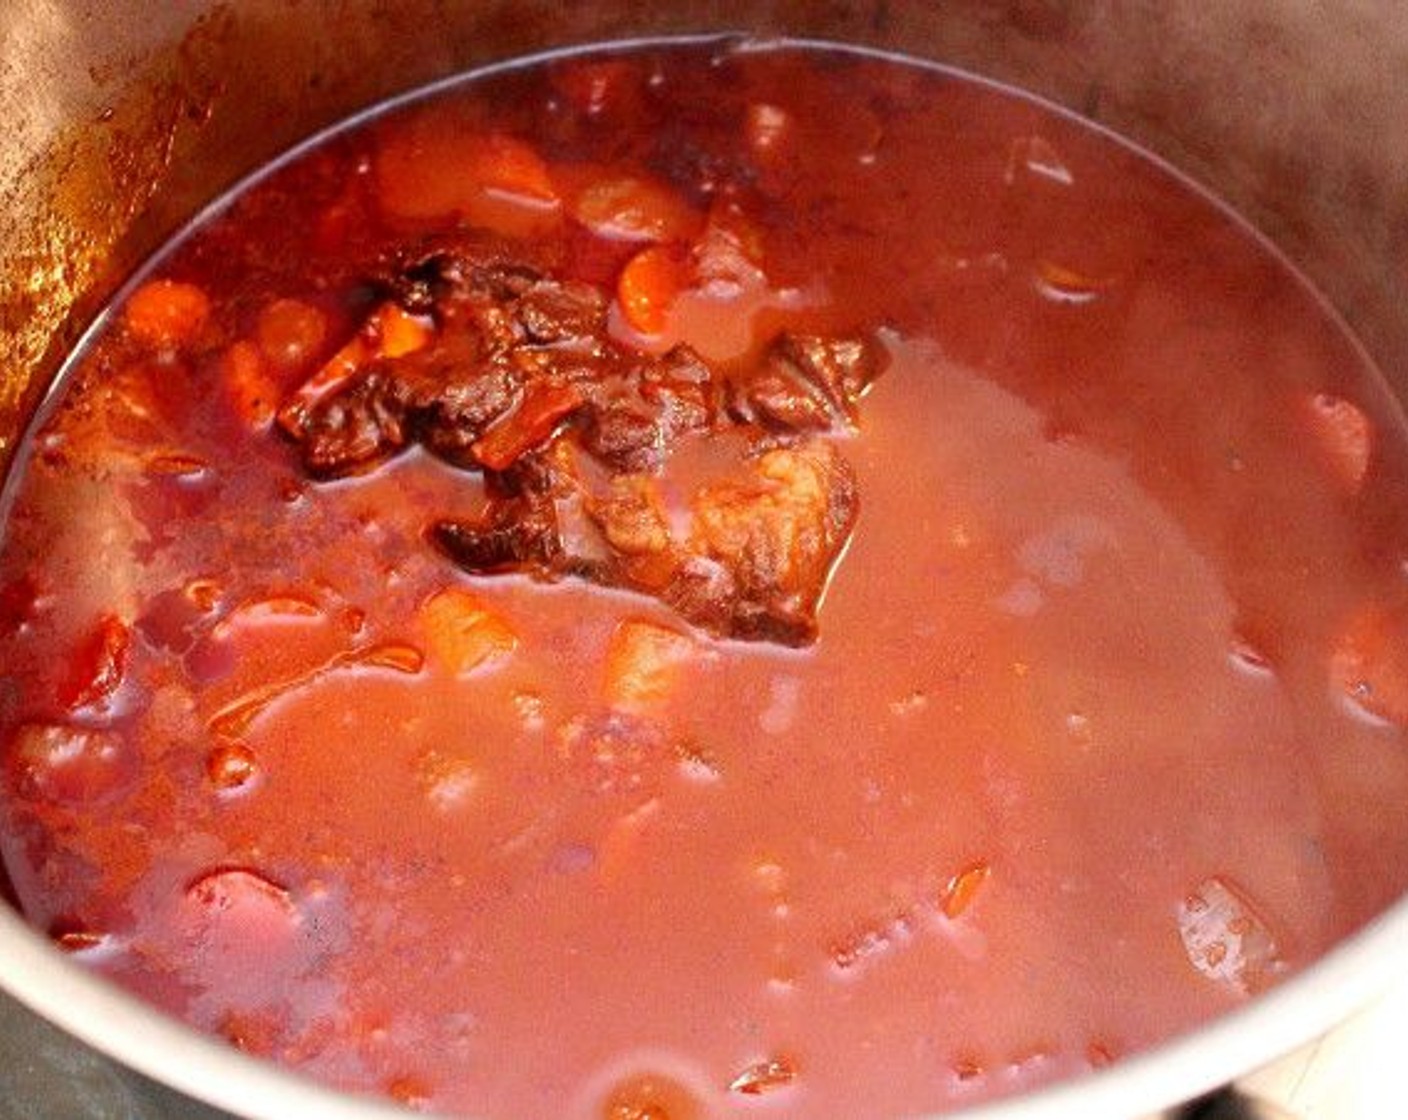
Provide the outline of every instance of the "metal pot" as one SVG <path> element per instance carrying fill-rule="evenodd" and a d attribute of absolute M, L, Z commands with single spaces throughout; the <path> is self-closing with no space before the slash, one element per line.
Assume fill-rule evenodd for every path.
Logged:
<path fill-rule="evenodd" d="M 1310 0 L 982 0 L 742 0 L 730 5 L 694 0 L 647 6 L 619 0 L 563 5 L 547 0 L 239 0 L 239 4 L 189 0 L 8 0 L 0 11 L 0 246 L 0 468 L 67 350 L 125 273 L 210 197 L 302 136 L 382 97 L 487 61 L 575 42 L 676 32 L 726 31 L 845 40 L 933 58 L 1029 89 L 1137 140 L 1211 188 L 1272 237 L 1330 298 L 1387 373 L 1399 397 L 1408 399 L 1408 87 L 1408 23 L 1392 0 L 1354 0 L 1329 7 Z M 1290 1053 L 1257 1083 L 1264 1092 L 1288 1077 L 1302 1084 L 1327 1052 L 1329 1031 L 1353 1035 L 1367 1008 L 1408 973 L 1408 906 L 1405 900 L 1306 972 L 1227 1018 L 1096 1075 L 976 1111 L 973 1120 L 1174 1116 L 1190 1101 Z M 0 905 L 0 985 L 33 1010 L 99 1051 L 190 1096 L 246 1116 L 369 1118 L 395 1114 L 384 1105 L 335 1094 L 201 1037 L 79 969 Z"/>

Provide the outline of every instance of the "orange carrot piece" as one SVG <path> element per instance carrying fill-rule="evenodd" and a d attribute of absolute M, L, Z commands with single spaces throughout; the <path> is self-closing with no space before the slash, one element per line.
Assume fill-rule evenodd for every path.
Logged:
<path fill-rule="evenodd" d="M 463 124 L 429 112 L 399 128 L 383 134 L 376 158 L 378 195 L 382 208 L 394 217 L 420 220 L 459 215 L 471 223 L 511 236 L 529 235 L 560 218 L 561 204 L 546 163 L 530 144 L 504 133 L 465 132 Z"/>
<path fill-rule="evenodd" d="M 249 342 L 241 340 L 233 344 L 222 357 L 220 364 L 222 378 L 235 412 L 249 428 L 257 430 L 265 428 L 272 422 L 280 395 L 278 387 L 268 373 L 258 347 Z"/>
<path fill-rule="evenodd" d="M 977 862 L 970 865 L 951 878 L 940 893 L 940 907 L 945 917 L 952 920 L 957 918 L 969 908 L 980 888 L 986 883 L 991 873 L 991 867 L 985 862 Z"/>
<path fill-rule="evenodd" d="M 132 335 L 150 346 L 167 348 L 185 345 L 193 341 L 207 321 L 210 313 L 210 300 L 200 288 L 192 284 L 162 279 L 149 282 L 141 287 L 130 297 L 123 311 L 123 321 Z"/>
<path fill-rule="evenodd" d="M 498 422 L 473 444 L 472 450 L 480 463 L 493 470 L 506 470 L 523 455 L 547 441 L 565 418 L 584 402 L 582 391 L 575 385 L 540 384 L 529 388 L 516 411 Z"/>
<path fill-rule="evenodd" d="M 256 322 L 255 333 L 259 349 L 267 360 L 278 367 L 295 370 L 313 360 L 323 343 L 327 329 L 326 317 L 319 309 L 296 299 L 277 299 L 262 309 Z"/>
<path fill-rule="evenodd" d="M 691 658 L 694 643 L 686 635 L 656 624 L 637 620 L 627 620 L 618 625 L 608 645 L 603 691 L 606 701 L 614 707 L 632 709 L 658 704 L 668 698 L 677 683 L 680 669 Z"/>
<path fill-rule="evenodd" d="M 569 209 L 572 218 L 599 237 L 612 240 L 639 241 L 684 241 L 694 236 L 703 225 L 702 216 L 681 196 L 666 184 L 641 176 L 592 177 L 572 198 Z"/>
<path fill-rule="evenodd" d="M 279 424 L 293 435 L 301 434 L 307 411 L 323 398 L 348 382 L 368 363 L 378 358 L 402 357 L 426 346 L 433 336 L 433 328 L 427 320 L 410 314 L 394 303 L 386 303 L 377 307 L 363 324 L 360 330 L 311 377 L 301 385 L 278 411 Z"/>
<path fill-rule="evenodd" d="M 469 591 L 457 586 L 451 586 L 435 594 L 423 603 L 419 611 L 421 627 L 431 654 L 455 676 L 466 676 L 499 663 L 517 648 L 518 638 L 510 626 Z"/>
<path fill-rule="evenodd" d="M 1358 491 L 1368 470 L 1373 448 L 1374 437 L 1373 424 L 1363 411 L 1348 401 L 1328 393 L 1316 393 L 1304 399 L 1301 406 L 1303 420 L 1314 438 L 1323 462 L 1343 489 L 1352 494 Z"/>
<path fill-rule="evenodd" d="M 645 335 L 659 335 L 666 326 L 671 308 L 685 284 L 684 266 L 679 257 L 666 246 L 654 245 L 635 254 L 622 270 L 617 285 L 617 301 L 623 315 L 631 327 Z"/>

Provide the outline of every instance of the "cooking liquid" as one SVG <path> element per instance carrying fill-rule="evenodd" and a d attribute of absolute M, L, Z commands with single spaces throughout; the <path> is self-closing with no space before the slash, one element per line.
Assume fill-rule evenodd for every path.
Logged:
<path fill-rule="evenodd" d="M 1402 418 L 1364 354 L 1296 273 L 1234 218 L 1160 165 L 1088 125 L 991 85 L 914 64 L 829 48 L 703 43 L 638 45 L 491 71 L 337 131 L 241 189 L 169 248 L 150 274 L 200 286 L 211 308 L 195 342 L 152 347 L 117 307 L 82 353 L 13 472 L 0 579 L 3 853 L 24 913 L 92 968 L 195 1025 L 332 1083 L 436 1109 L 494 1116 L 895 1115 L 950 1108 L 1082 1073 L 1202 1023 L 1308 963 L 1386 906 L 1408 885 L 1408 660 L 1404 659 L 1408 460 Z M 820 641 L 801 651 L 694 635 L 664 694 L 623 714 L 606 684 L 608 652 L 622 619 L 687 629 L 654 601 L 579 585 L 465 577 L 422 539 L 431 518 L 476 508 L 479 479 L 415 450 L 362 477 L 319 485 L 302 477 L 293 449 L 230 388 L 231 350 L 250 345 L 281 394 L 291 392 L 352 335 L 369 308 L 364 267 L 380 248 L 465 220 L 564 246 L 564 272 L 609 285 L 639 241 L 589 229 L 554 197 L 438 203 L 447 155 L 494 134 L 530 144 L 560 184 L 626 172 L 671 185 L 698 219 L 733 197 L 756 235 L 757 279 L 681 293 L 659 338 L 614 319 L 621 340 L 657 349 L 684 338 L 715 362 L 745 364 L 775 330 L 876 331 L 891 359 L 842 449 L 859 476 L 861 521 L 820 612 Z M 513 649 L 457 676 L 426 641 L 424 603 L 450 585 L 466 587 L 513 631 Z M 278 335 L 267 308 L 281 298 L 313 309 L 319 331 Z"/>

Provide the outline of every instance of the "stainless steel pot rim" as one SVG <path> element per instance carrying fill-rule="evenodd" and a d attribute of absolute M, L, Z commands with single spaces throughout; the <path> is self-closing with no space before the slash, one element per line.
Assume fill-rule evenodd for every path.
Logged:
<path fill-rule="evenodd" d="M 1300 974 L 1234 1012 L 1189 1033 L 1088 1076 L 1059 1083 L 1034 1092 L 945 1115 L 956 1120 L 1133 1120 L 1199 1096 L 1310 1042 L 1403 980 L 1403 946 L 1408 943 L 1408 901 L 1401 901 Z M 283 1120 L 292 1114 L 310 1120 L 390 1120 L 408 1113 L 384 1101 L 342 1093 L 247 1055 L 164 1014 L 64 956 L 14 912 L 0 906 L 0 985 L 32 1010 L 104 1054 L 191 1097 L 252 1120 Z M 544 1040 L 551 1038 L 551 1023 L 545 1023 Z"/>

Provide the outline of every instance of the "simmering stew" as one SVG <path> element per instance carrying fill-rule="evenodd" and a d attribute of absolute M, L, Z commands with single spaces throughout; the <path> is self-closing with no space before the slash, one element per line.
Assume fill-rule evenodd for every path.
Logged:
<path fill-rule="evenodd" d="M 314 141 L 232 193 L 147 266 L 78 353 L 10 475 L 0 567 L 0 835 L 18 905 L 72 957 L 205 1031 L 326 1081 L 425 1108 L 504 1117 L 882 1116 L 953 1108 L 1104 1066 L 1236 1006 L 1328 950 L 1408 887 L 1408 448 L 1401 414 L 1355 340 L 1269 245 L 1170 170 L 1094 127 L 1007 91 L 932 67 L 830 47 L 709 41 L 632 44 L 502 66 L 377 111 Z"/>

